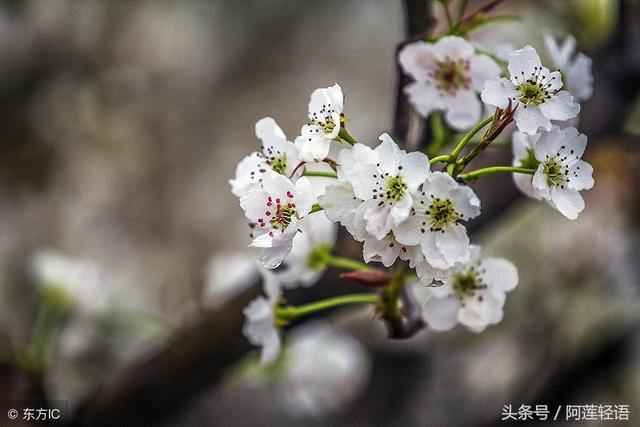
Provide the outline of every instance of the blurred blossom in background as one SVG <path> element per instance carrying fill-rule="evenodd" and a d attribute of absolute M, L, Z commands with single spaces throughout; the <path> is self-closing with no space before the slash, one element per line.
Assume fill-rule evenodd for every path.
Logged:
<path fill-rule="evenodd" d="M 0 357 L 7 357 L 8 342 L 28 342 L 44 300 L 42 286 L 58 286 L 70 304 L 43 388 L 51 398 L 69 400 L 72 407 L 119 366 L 158 346 L 175 330 L 198 319 L 204 310 L 220 307 L 257 276 L 258 251 L 248 247 L 250 231 L 228 183 L 242 157 L 261 146 L 253 131 L 256 120 L 271 115 L 292 141 L 306 117 L 310 90 L 339 82 L 344 92 L 350 133 L 371 144 L 390 127 L 395 105 L 396 46 L 404 37 L 402 2 L 381 0 L 302 2 L 291 0 L 204 1 L 10 0 L 0 2 L 0 340 Z M 588 207 L 573 223 L 544 205 L 522 198 L 478 236 L 487 257 L 505 254 L 518 267 L 520 283 L 510 295 L 503 322 L 476 336 L 459 327 L 447 335 L 426 330 L 406 342 L 387 340 L 383 326 L 358 309 L 334 312 L 327 321 L 293 328 L 284 341 L 284 359 L 272 369 L 260 370 L 256 353 L 249 353 L 227 376 L 166 422 L 187 425 L 495 425 L 503 405 L 569 402 L 580 404 L 629 404 L 637 421 L 640 378 L 639 241 L 640 102 L 635 100 L 632 112 L 620 132 L 591 141 L 586 160 L 593 164 L 597 185 L 584 195 Z M 474 35 L 473 40 L 483 46 L 531 44 L 544 51 L 543 27 L 559 38 L 573 34 L 579 50 L 594 58 L 619 21 L 616 0 L 529 1 L 516 0 L 505 3 L 503 11 L 520 13 L 524 20 L 494 25 Z M 4 363 L 0 369 L 0 400 L 14 398 L 24 384 L 14 380 Z M 481 198 L 514 185 L 507 175 L 490 177 L 477 188 Z M 582 121 L 588 126 L 599 106 L 598 91 L 609 83 L 596 75 L 594 97 L 584 104 Z M 497 143 L 494 156 L 510 165 L 511 147 Z M 281 280 L 302 275 L 314 283 L 318 273 L 286 271 Z M 326 229 L 322 239 L 334 240 L 335 230 Z"/>

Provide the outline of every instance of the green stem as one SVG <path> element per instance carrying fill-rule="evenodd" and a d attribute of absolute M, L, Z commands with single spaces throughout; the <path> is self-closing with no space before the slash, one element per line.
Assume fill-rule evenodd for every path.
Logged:
<path fill-rule="evenodd" d="M 508 61 L 505 60 L 501 58 L 497 55 L 493 53 L 477 47 L 475 49 L 476 53 L 481 54 L 487 56 L 492 59 L 502 67 L 505 68 L 508 66 Z"/>
<path fill-rule="evenodd" d="M 334 172 L 314 171 L 307 171 L 303 173 L 303 176 L 320 177 L 337 178 L 337 174 Z"/>
<path fill-rule="evenodd" d="M 41 302 L 34 325 L 32 339 L 27 351 L 28 357 L 29 369 L 38 374 L 42 373 L 50 363 L 53 358 L 55 350 L 56 340 L 65 317 L 66 309 L 45 297 Z"/>
<path fill-rule="evenodd" d="M 520 167 L 502 166 L 493 166 L 472 171 L 468 173 L 458 175 L 458 178 L 466 180 L 472 180 L 477 178 L 481 176 L 499 172 L 507 172 L 529 174 L 534 175 L 537 169 L 532 169 Z"/>
<path fill-rule="evenodd" d="M 308 315 L 320 311 L 348 304 L 371 303 L 376 303 L 379 301 L 379 297 L 374 294 L 349 294 L 351 295 L 346 295 L 334 297 L 295 307 L 281 307 L 277 308 L 277 317 L 287 320 L 294 319 L 301 316 Z"/>
<path fill-rule="evenodd" d="M 483 128 L 494 120 L 494 114 L 479 123 L 465 135 L 452 152 L 450 157 L 455 161 L 459 155 L 471 139 Z"/>
<path fill-rule="evenodd" d="M 447 162 L 450 160 L 451 156 L 449 155 L 441 155 L 431 158 L 429 161 L 430 165 L 432 165 L 439 162 Z"/>
<path fill-rule="evenodd" d="M 341 127 L 338 134 L 339 138 L 340 138 L 345 141 L 352 145 L 354 145 L 358 143 L 358 141 L 353 138 L 347 131 L 345 127 Z"/>
<path fill-rule="evenodd" d="M 309 213 L 314 213 L 323 210 L 322 205 L 321 207 L 318 203 L 314 203 Z"/>
<path fill-rule="evenodd" d="M 348 270 L 359 271 L 365 271 L 371 268 L 366 264 L 349 258 L 341 257 L 336 257 L 327 253 L 323 258 L 323 261 L 328 265 Z"/>
<path fill-rule="evenodd" d="M 455 33 L 462 20 L 465 11 L 468 4 L 469 0 L 459 0 L 456 11 L 456 14 L 454 18 L 453 28 Z"/>
<path fill-rule="evenodd" d="M 431 114 L 431 128 L 433 137 L 433 141 L 429 146 L 427 152 L 428 155 L 433 156 L 437 154 L 447 143 L 449 139 L 450 134 L 450 130 L 443 121 L 442 116 L 440 112 L 437 111 Z"/>

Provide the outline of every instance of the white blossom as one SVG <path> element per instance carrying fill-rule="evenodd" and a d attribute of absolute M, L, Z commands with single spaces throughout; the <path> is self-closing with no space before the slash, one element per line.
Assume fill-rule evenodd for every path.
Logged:
<path fill-rule="evenodd" d="M 453 127 L 460 130 L 467 129 L 474 125 L 480 118 L 482 106 L 477 94 L 482 90 L 485 81 L 499 78 L 501 71 L 500 66 L 488 56 L 476 53 L 475 47 L 462 38 L 454 36 L 446 36 L 434 43 L 419 41 L 407 45 L 399 52 L 399 62 L 405 73 L 411 75 L 416 81 L 404 87 L 404 92 L 408 95 L 409 101 L 423 117 L 427 117 L 433 110 L 445 110 L 445 120 Z"/>
<path fill-rule="evenodd" d="M 358 397 L 365 387 L 369 377 L 371 362 L 368 353 L 358 341 L 333 327 L 325 324 L 309 324 L 294 331 L 291 335 L 291 342 L 285 350 L 282 371 L 282 378 L 278 385 L 278 391 L 286 410 L 294 416 L 301 417 L 318 417 L 337 410 Z"/>
<path fill-rule="evenodd" d="M 580 52 L 576 52 L 576 42 L 574 37 L 569 35 L 560 43 L 550 32 L 544 31 L 544 42 L 546 50 L 554 66 L 561 71 L 568 90 L 573 94 L 577 101 L 581 102 L 589 99 L 593 92 L 592 60 L 584 54 Z"/>
<path fill-rule="evenodd" d="M 270 268 L 276 268 L 291 250 L 292 241 L 298 231 L 298 221 L 308 214 L 311 210 L 314 198 L 309 180 L 305 177 L 299 178 L 294 185 L 288 178 L 273 171 L 268 171 L 263 178 L 263 189 L 251 191 L 240 198 L 240 204 L 250 222 L 254 224 L 254 239 L 250 246 L 262 248 L 262 260 L 265 267 Z"/>
<path fill-rule="evenodd" d="M 309 104 L 309 115 L 310 123 L 303 126 L 301 130 L 301 135 L 296 138 L 295 143 L 299 150 L 301 159 L 305 161 L 321 161 L 325 159 L 329 152 L 331 144 L 338 136 L 341 124 L 341 116 L 343 109 L 343 94 L 340 87 L 337 83 L 330 87 L 317 89 L 312 93 Z"/>
<path fill-rule="evenodd" d="M 281 288 L 279 283 L 270 270 L 262 270 L 263 278 L 263 287 L 267 297 L 262 296 L 258 297 L 253 300 L 244 308 L 245 322 L 242 331 L 252 345 L 262 346 L 260 362 L 264 365 L 269 364 L 276 360 L 280 353 L 281 343 L 281 338 L 276 323 L 275 309 L 281 295 Z"/>
<path fill-rule="evenodd" d="M 422 254 L 419 246 L 411 246 L 398 243 L 392 231 L 388 235 L 379 240 L 372 235 L 366 234 L 364 238 L 363 253 L 364 261 L 368 263 L 371 262 L 381 262 L 384 266 L 389 267 L 395 262 L 397 258 L 410 262 L 410 267 L 416 265 L 422 257 Z"/>
<path fill-rule="evenodd" d="M 510 75 L 510 79 L 503 78 L 496 80 L 490 80 L 485 83 L 481 96 L 482 100 L 489 105 L 504 109 L 508 107 L 510 100 L 516 111 L 514 117 L 517 127 L 521 131 L 533 136 L 539 129 L 551 130 L 552 126 L 551 120 L 563 121 L 576 117 L 580 110 L 580 105 L 575 102 L 573 96 L 568 92 L 561 89 L 563 85 L 561 73 L 557 71 L 552 72 L 547 68 L 542 66 L 540 59 L 535 49 L 529 45 L 510 54 L 508 68 Z"/>
<path fill-rule="evenodd" d="M 450 278 L 442 286 L 429 288 L 430 295 L 423 308 L 423 315 L 425 320 L 430 328 L 437 331 L 445 331 L 454 327 L 458 322 L 475 332 L 481 332 L 489 325 L 497 324 L 502 320 L 504 303 L 506 298 L 506 293 L 514 289 L 518 282 L 518 275 L 515 266 L 510 262 L 502 258 L 490 258 L 480 259 L 480 247 L 473 245 L 472 249 L 473 255 L 469 263 L 456 264 Z"/>
<path fill-rule="evenodd" d="M 104 273 L 94 262 L 84 259 L 68 257 L 59 253 L 51 251 L 41 251 L 36 253 L 32 260 L 31 268 L 37 282 L 42 287 L 53 287 L 62 290 L 71 303 L 81 312 L 89 315 L 103 313 L 110 305 L 111 295 L 105 279 Z"/>
<path fill-rule="evenodd" d="M 533 178 L 532 182 L 536 195 L 545 200 L 569 219 L 576 219 L 585 206 L 580 190 L 590 189 L 594 184 L 591 165 L 581 159 L 587 144 L 587 137 L 572 127 L 562 129 L 556 129 L 541 136 L 536 145 L 535 156 L 540 163 Z"/>
<path fill-rule="evenodd" d="M 365 203 L 362 212 L 366 231 L 380 241 L 383 238 L 409 217 L 413 203 L 412 194 L 424 181 L 429 172 L 429 162 L 427 157 L 424 153 L 418 152 L 407 153 L 399 148 L 387 133 L 380 135 L 381 144 L 373 150 L 377 156 L 376 163 L 358 163 L 351 177 L 354 195 Z"/>
<path fill-rule="evenodd" d="M 459 184 L 448 174 L 441 172 L 432 172 L 426 177 L 420 190 L 414 191 L 413 202 L 408 219 L 400 224 L 394 232 L 398 241 L 407 245 L 421 245 L 425 260 L 433 267 L 437 269 L 447 269 L 460 262 L 468 262 L 470 257 L 469 242 L 465 227 L 461 223 L 477 216 L 480 212 L 480 201 L 471 188 Z"/>
<path fill-rule="evenodd" d="M 307 216 L 301 219 L 299 225 L 301 232 L 296 234 L 293 240 L 291 252 L 277 270 L 274 270 L 275 277 L 284 287 L 289 288 L 300 286 L 310 286 L 316 283 L 324 270 L 324 264 L 316 258 L 315 250 L 324 251 L 333 246 L 337 236 L 337 227 L 323 213 L 319 212 Z"/>
<path fill-rule="evenodd" d="M 235 178 L 229 181 L 234 195 L 240 197 L 252 190 L 257 190 L 261 188 L 261 182 L 265 173 L 271 170 L 288 177 L 293 173 L 300 160 L 298 150 L 293 143 L 288 141 L 283 131 L 272 118 L 267 117 L 258 121 L 255 126 L 256 135 L 262 142 L 262 152 L 254 152 L 245 158 L 237 165 Z"/>

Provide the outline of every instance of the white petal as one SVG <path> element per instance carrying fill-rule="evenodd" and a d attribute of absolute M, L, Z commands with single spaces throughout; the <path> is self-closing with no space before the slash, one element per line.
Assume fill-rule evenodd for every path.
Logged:
<path fill-rule="evenodd" d="M 445 119 L 453 128 L 460 130 L 465 130 L 471 128 L 480 118 L 482 106 L 474 90 L 460 90 L 453 96 L 448 96 L 444 97 L 445 106 Z"/>
<path fill-rule="evenodd" d="M 510 74 L 512 82 L 516 85 L 521 81 L 524 74 L 524 79 L 528 79 L 532 75 L 538 74 L 538 70 L 542 65 L 539 56 L 534 48 L 530 46 L 526 46 L 523 48 L 515 51 L 509 54 L 509 59 L 508 70 Z"/>
<path fill-rule="evenodd" d="M 581 195 L 578 191 L 569 189 L 567 188 L 563 189 L 555 187 L 550 190 L 552 204 L 568 219 L 575 220 L 579 214 L 585 207 L 584 201 Z"/>
<path fill-rule="evenodd" d="M 364 219 L 366 222 L 366 231 L 379 240 L 386 236 L 391 231 L 390 208 L 388 204 L 384 204 L 380 206 L 377 205 L 375 200 L 371 200 L 364 214 Z"/>
<path fill-rule="evenodd" d="M 464 220 L 467 221 L 479 215 L 480 213 L 480 200 L 471 188 L 465 185 L 459 185 L 456 189 L 451 192 L 451 196 L 456 212 L 462 215 Z"/>
<path fill-rule="evenodd" d="M 423 190 L 427 195 L 432 195 L 437 198 L 449 198 L 451 192 L 458 188 L 459 184 L 449 175 L 447 173 L 436 171 L 437 172 L 430 173 L 424 183 Z"/>
<path fill-rule="evenodd" d="M 576 43 L 574 37 L 569 35 L 563 41 L 560 46 L 553 34 L 545 30 L 543 32 L 545 48 L 551 59 L 555 67 L 559 69 L 565 69 L 569 63 L 570 59 L 574 52 Z"/>
<path fill-rule="evenodd" d="M 425 240 L 425 234 L 428 230 L 430 226 L 425 216 L 421 215 L 414 215 L 409 217 L 395 228 L 394 233 L 397 240 L 403 244 L 411 246 L 420 244 L 421 242 Z"/>
<path fill-rule="evenodd" d="M 229 181 L 229 182 L 232 187 L 232 192 L 235 196 L 240 197 L 252 190 L 257 190 L 261 188 L 260 180 L 262 177 L 267 166 L 264 162 L 264 158 L 258 153 L 254 152 L 239 162 L 236 169 L 235 178 Z"/>
<path fill-rule="evenodd" d="M 497 80 L 500 76 L 502 69 L 493 59 L 486 55 L 475 55 L 470 58 L 470 76 L 474 89 L 478 92 L 482 92 L 484 85 L 484 83 L 489 80 Z"/>
<path fill-rule="evenodd" d="M 461 308 L 458 314 L 458 321 L 466 326 L 475 332 L 480 332 L 485 329 L 487 325 L 498 323 L 502 318 L 502 309 L 504 301 L 504 297 L 500 297 L 492 292 L 479 292 L 473 297 L 465 298 L 464 301 L 465 306 Z"/>
<path fill-rule="evenodd" d="M 579 160 L 573 163 L 569 169 L 569 182 L 567 185 L 568 188 L 575 190 L 584 190 L 592 188 L 594 184 L 594 180 L 592 176 L 593 170 L 592 166 L 588 163 L 582 160 Z"/>
<path fill-rule="evenodd" d="M 358 164 L 358 166 L 354 172 L 350 176 L 352 183 L 354 193 L 356 197 L 362 200 L 371 200 L 376 193 L 372 190 L 377 190 L 378 181 L 379 183 L 380 172 L 376 166 L 368 164 Z"/>
<path fill-rule="evenodd" d="M 514 156 L 514 166 L 520 165 L 520 160 L 528 156 L 528 150 L 534 148 L 542 133 L 537 133 L 533 135 L 529 135 L 519 131 L 515 131 L 512 135 L 512 148 Z"/>
<path fill-rule="evenodd" d="M 397 226 L 408 218 L 412 208 L 413 200 L 409 194 L 405 194 L 405 196 L 400 200 L 393 203 L 390 213 L 390 215 L 393 220 L 394 225 Z"/>
<path fill-rule="evenodd" d="M 434 268 L 444 270 L 452 268 L 448 260 L 444 256 L 439 248 L 436 243 L 436 233 L 430 232 L 425 232 L 424 239 L 421 243 L 421 248 L 426 261 Z"/>
<path fill-rule="evenodd" d="M 319 203 L 323 208 L 323 211 L 330 220 L 343 223 L 343 222 L 352 223 L 356 208 L 363 202 L 356 198 L 351 188 L 340 185 L 334 185 L 327 187 L 325 194 L 317 199 Z"/>
<path fill-rule="evenodd" d="M 444 102 L 438 91 L 433 85 L 415 82 L 406 86 L 403 90 L 406 95 L 407 95 L 409 103 L 415 108 L 422 117 L 427 117 L 433 110 L 440 110 L 444 108 Z"/>
<path fill-rule="evenodd" d="M 304 125 L 301 130 L 301 135 L 296 138 L 294 143 L 299 152 L 300 159 L 308 162 L 324 160 L 328 154 L 331 146 L 331 141 L 318 126 L 312 125 Z"/>
<path fill-rule="evenodd" d="M 539 108 L 531 104 L 527 106 L 520 104 L 515 113 L 515 120 L 519 130 L 530 135 L 533 135 L 541 128 L 547 131 L 551 129 L 551 120 L 543 114 Z"/>
<path fill-rule="evenodd" d="M 567 88 L 575 97 L 579 101 L 585 101 L 589 99 L 593 92 L 592 60 L 584 54 L 580 53 L 579 52 L 570 67 L 566 70 L 567 84 Z"/>
<path fill-rule="evenodd" d="M 280 198 L 284 201 L 287 197 L 287 192 L 293 193 L 296 191 L 293 183 L 287 178 L 282 175 L 277 173 L 273 171 L 266 171 L 268 172 L 264 175 L 262 183 L 264 188 L 272 197 L 276 198 Z"/>
<path fill-rule="evenodd" d="M 549 186 L 548 186 L 546 177 L 543 172 L 543 165 L 541 164 L 536 171 L 534 175 L 532 180 L 532 184 L 536 197 L 538 197 L 546 200 L 550 199 Z"/>
<path fill-rule="evenodd" d="M 273 363 L 278 357 L 280 353 L 280 345 L 281 347 L 280 337 L 276 330 L 271 333 L 264 338 L 264 343 L 262 349 L 260 361 L 261 365 L 267 365 Z"/>
<path fill-rule="evenodd" d="M 419 41 L 405 45 L 401 50 L 398 57 L 399 64 L 405 73 L 411 75 L 417 82 L 424 82 L 428 79 L 430 71 L 434 70 L 437 65 L 437 60 L 434 53 L 432 45 L 423 41 Z"/>
<path fill-rule="evenodd" d="M 337 83 L 330 87 L 317 89 L 312 93 L 309 104 L 309 117 L 312 121 L 316 118 L 324 122 L 326 118 L 330 116 L 335 126 L 331 133 L 326 134 L 327 139 L 331 140 L 337 137 L 340 127 L 340 115 L 343 110 L 343 94 L 340 87 Z"/>
<path fill-rule="evenodd" d="M 412 191 L 416 189 L 423 183 L 429 172 L 430 166 L 428 157 L 423 152 L 412 152 L 400 157 L 400 165 L 402 169 L 400 172 L 404 182 L 407 186 L 409 191 Z"/>
<path fill-rule="evenodd" d="M 261 218 L 265 220 L 267 216 L 265 212 L 270 208 L 266 205 L 269 194 L 263 190 L 255 190 L 246 194 L 240 198 L 240 207 L 244 210 L 246 218 L 253 223 L 255 223 Z"/>
<path fill-rule="evenodd" d="M 434 50 L 439 61 L 443 61 L 448 58 L 459 59 L 466 59 L 475 54 L 475 50 L 472 44 L 460 37 L 454 36 L 447 36 L 438 40 L 434 45 Z"/>
<path fill-rule="evenodd" d="M 257 122 L 255 126 L 255 132 L 257 137 L 262 140 L 264 154 L 270 157 L 274 156 L 285 155 L 285 147 L 287 139 L 283 131 L 277 124 L 273 118 L 269 117 L 265 117 Z"/>
<path fill-rule="evenodd" d="M 428 262 L 424 261 L 416 265 L 416 273 L 423 285 L 429 286 L 432 292 L 436 297 L 441 298 L 449 296 L 452 292 L 451 284 L 449 279 L 453 270 L 445 270 L 433 268 Z M 437 280 L 445 283 L 440 286 L 431 287 L 433 280 Z"/>
<path fill-rule="evenodd" d="M 501 258 L 488 258 L 482 260 L 479 267 L 480 275 L 485 283 L 491 291 L 498 291 L 505 292 L 513 290 L 518 283 L 518 273 L 516 267 L 508 260 Z"/>
<path fill-rule="evenodd" d="M 307 215 L 311 209 L 313 204 L 315 200 L 311 184 L 308 178 L 303 177 L 296 181 L 295 186 L 295 190 L 292 194 L 295 196 L 291 200 L 295 203 L 296 207 L 296 211 L 300 217 Z"/>
<path fill-rule="evenodd" d="M 264 267 L 270 269 L 274 269 L 278 267 L 287 256 L 289 254 L 292 244 L 290 239 L 288 244 L 284 244 L 282 245 L 265 248 L 262 249 L 262 253 L 261 260 Z"/>
<path fill-rule="evenodd" d="M 447 262 L 447 267 L 452 267 L 457 263 L 464 263 L 468 262 L 470 258 L 469 241 L 465 227 L 461 225 L 451 225 L 445 229 L 445 233 L 436 233 L 435 239 L 436 245 Z"/>
<path fill-rule="evenodd" d="M 540 105 L 540 110 L 544 115 L 546 117 L 552 120 L 556 120 L 563 121 L 577 116 L 580 110 L 580 105 L 574 101 L 573 96 L 566 91 L 559 91 L 556 95 L 552 95 L 550 99 L 548 99 Z"/>
<path fill-rule="evenodd" d="M 379 168 L 382 172 L 396 175 L 399 165 L 399 161 L 401 154 L 405 154 L 404 150 L 401 150 L 392 138 L 386 133 L 379 136 L 381 142 L 374 150 L 378 156 Z"/>
<path fill-rule="evenodd" d="M 385 267 L 389 267 L 394 263 L 398 256 L 400 251 L 400 245 L 389 235 L 380 240 L 373 238 L 365 239 L 363 247 L 363 254 L 365 262 L 381 262 Z"/>
<path fill-rule="evenodd" d="M 481 95 L 482 102 L 502 109 L 507 108 L 510 99 L 516 99 L 518 95 L 517 89 L 507 78 L 502 78 L 498 80 L 489 80 L 485 82 Z"/>
<path fill-rule="evenodd" d="M 423 309 L 423 315 L 424 319 L 430 328 L 437 331 L 446 331 L 452 329 L 458 322 L 457 317 L 460 306 L 459 301 L 455 298 L 437 298 L 433 297 L 428 300 Z"/>

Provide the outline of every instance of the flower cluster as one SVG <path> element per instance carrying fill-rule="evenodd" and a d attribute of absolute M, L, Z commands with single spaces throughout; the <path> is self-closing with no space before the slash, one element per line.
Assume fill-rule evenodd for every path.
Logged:
<path fill-rule="evenodd" d="M 252 228 L 252 246 L 262 249 L 263 281 L 267 297 L 258 297 L 245 310 L 247 320 L 244 331 L 252 343 L 263 346 L 262 361 L 267 364 L 277 357 L 281 344 L 280 328 L 298 316 L 346 303 L 376 303 L 381 317 L 404 316 L 397 290 L 406 286 L 422 296 L 422 318 L 432 330 L 448 330 L 459 322 L 475 333 L 501 321 L 507 292 L 515 288 L 519 280 L 515 266 L 503 258 L 481 258 L 479 246 L 471 244 L 465 224 L 481 214 L 481 201 L 470 185 L 483 175 L 498 172 L 513 172 L 516 186 L 529 197 L 546 202 L 568 218 L 575 219 L 585 206 L 580 192 L 593 187 L 592 167 L 582 159 L 588 139 L 574 127 L 581 102 L 591 95 L 590 61 L 582 54 L 575 55 L 575 42 L 571 38 L 560 46 L 547 34 L 547 48 L 558 71 L 551 71 L 543 65 L 537 52 L 531 45 L 507 54 L 505 61 L 478 48 L 460 36 L 452 35 L 408 44 L 399 52 L 400 67 L 415 80 L 403 89 L 409 101 L 424 118 L 442 110 L 450 138 L 457 131 L 468 131 L 449 153 L 430 158 L 422 151 L 406 152 L 385 132 L 374 147 L 358 142 L 346 131 L 342 90 L 339 85 L 317 89 L 311 95 L 308 118 L 292 144 L 272 118 L 263 118 L 256 123 L 256 135 L 262 142 L 262 150 L 242 159 L 230 184 Z M 297 307 L 286 305 L 281 298 L 282 288 L 313 285 L 328 265 L 352 271 L 344 276 L 380 289 L 378 294 L 361 294 L 339 297 Z M 512 137 L 514 158 L 512 166 L 497 166 L 465 172 L 470 162 L 499 137 L 512 122 L 517 128 Z M 332 255 L 337 223 L 344 227 L 355 240 L 363 244 L 362 262 Z M 334 180 L 331 185 L 312 185 L 318 178 Z M 486 131 L 475 144 L 469 144 L 484 127 Z M 381 263 L 387 270 L 370 266 L 372 262 Z M 446 148 L 449 141 L 439 141 L 439 149 Z M 488 117 L 481 120 L 482 111 L 492 111 Z M 567 86 L 576 96 L 562 88 Z"/>

